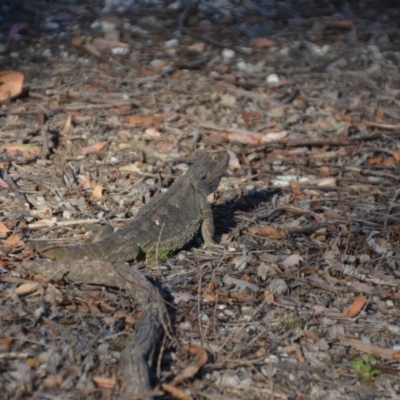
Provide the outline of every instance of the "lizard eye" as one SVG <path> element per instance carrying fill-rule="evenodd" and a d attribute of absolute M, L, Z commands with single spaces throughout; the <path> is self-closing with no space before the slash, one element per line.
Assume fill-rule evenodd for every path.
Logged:
<path fill-rule="evenodd" d="M 207 173 L 202 173 L 204 174 L 200 175 L 200 180 L 204 181 L 204 179 L 205 181 L 207 177 Z"/>

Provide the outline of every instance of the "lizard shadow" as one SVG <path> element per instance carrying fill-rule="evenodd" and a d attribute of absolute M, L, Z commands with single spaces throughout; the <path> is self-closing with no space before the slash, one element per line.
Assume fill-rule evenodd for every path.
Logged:
<path fill-rule="evenodd" d="M 219 243 L 223 234 L 234 233 L 238 225 L 237 219 L 235 219 L 235 213 L 240 212 L 245 214 L 249 212 L 248 220 L 257 221 L 257 215 L 252 214 L 250 215 L 251 212 L 261 207 L 270 203 L 272 199 L 279 191 L 277 190 L 268 190 L 262 189 L 260 190 L 252 190 L 238 198 L 233 199 L 221 204 L 217 204 L 213 206 L 213 215 L 215 227 L 215 239 L 217 243 Z M 201 246 L 202 242 L 200 238 L 201 235 L 197 234 L 183 249 L 188 249 Z"/>

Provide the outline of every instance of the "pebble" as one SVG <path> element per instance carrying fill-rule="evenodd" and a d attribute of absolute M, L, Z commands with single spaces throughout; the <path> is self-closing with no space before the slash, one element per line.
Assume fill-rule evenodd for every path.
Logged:
<path fill-rule="evenodd" d="M 387 327 L 390 333 L 391 332 L 393 334 L 399 334 L 400 332 L 400 326 L 396 325 L 388 325 Z"/>
<path fill-rule="evenodd" d="M 59 28 L 59 24 L 55 22 L 46 22 L 44 26 L 45 29 L 50 30 L 57 30 Z"/>
<path fill-rule="evenodd" d="M 163 60 L 159 59 L 155 59 L 150 62 L 150 65 L 154 70 L 159 71 L 168 64 L 167 63 L 167 62 Z"/>
<path fill-rule="evenodd" d="M 114 47 L 113 49 L 112 47 L 111 53 L 115 55 L 124 55 L 128 54 L 129 50 L 129 48 L 127 47 Z"/>
<path fill-rule="evenodd" d="M 222 52 L 222 56 L 225 62 L 226 61 L 229 61 L 235 56 L 236 52 L 230 49 L 223 49 Z"/>
<path fill-rule="evenodd" d="M 236 106 L 237 102 L 236 98 L 232 95 L 227 93 L 221 96 L 220 100 L 223 105 L 227 107 L 233 108 Z"/>
<path fill-rule="evenodd" d="M 164 44 L 164 47 L 168 49 L 177 47 L 179 45 L 179 41 L 176 39 L 172 39 L 168 41 L 167 40 Z"/>
<path fill-rule="evenodd" d="M 382 71 L 382 67 L 381 64 L 373 63 L 373 65 L 372 63 L 368 69 L 368 72 L 371 73 L 380 73 Z"/>
<path fill-rule="evenodd" d="M 369 255 L 367 254 L 363 254 L 359 256 L 359 261 L 361 264 L 365 264 L 370 262 L 371 259 Z"/>
<path fill-rule="evenodd" d="M 274 84 L 279 82 L 280 80 L 278 75 L 274 73 L 273 73 L 269 75 L 268 75 L 266 79 L 266 83 L 269 84 Z"/>
<path fill-rule="evenodd" d="M 223 374 L 218 382 L 215 383 L 220 384 L 224 386 L 233 387 L 238 387 L 240 384 L 240 380 L 238 376 L 237 375 L 233 375 Z"/>

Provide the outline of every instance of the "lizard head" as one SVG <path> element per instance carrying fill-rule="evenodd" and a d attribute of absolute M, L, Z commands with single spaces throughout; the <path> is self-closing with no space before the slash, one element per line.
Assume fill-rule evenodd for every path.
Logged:
<path fill-rule="evenodd" d="M 200 158 L 196 163 L 191 166 L 186 174 L 190 174 L 191 182 L 195 187 L 197 191 L 206 196 L 214 192 L 217 188 L 222 177 L 226 170 L 229 159 L 229 155 L 227 151 L 224 150 L 218 151 L 207 153 Z"/>

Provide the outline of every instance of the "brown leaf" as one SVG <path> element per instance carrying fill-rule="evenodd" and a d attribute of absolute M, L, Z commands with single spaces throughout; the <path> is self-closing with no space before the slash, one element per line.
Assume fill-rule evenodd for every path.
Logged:
<path fill-rule="evenodd" d="M 12 98 L 18 96 L 22 92 L 24 80 L 24 74 L 20 72 L 16 71 L 8 70 L 10 71 L 4 71 L 0 72 L 0 102 L 5 102 L 8 98 Z"/>
<path fill-rule="evenodd" d="M 243 111 L 242 113 L 242 117 L 244 121 L 257 120 L 261 118 L 261 114 L 258 112 L 249 112 Z"/>
<path fill-rule="evenodd" d="M 203 296 L 202 296 L 205 301 L 212 302 L 216 302 L 218 299 L 218 284 L 214 282 L 212 282 L 204 289 L 203 294 Z"/>
<path fill-rule="evenodd" d="M 92 192 L 92 197 L 96 199 L 101 199 L 103 197 L 103 193 L 104 189 L 101 185 L 96 185 Z"/>
<path fill-rule="evenodd" d="M 79 152 L 80 154 L 85 155 L 89 154 L 90 153 L 95 153 L 99 152 L 106 146 L 108 142 L 106 141 L 102 142 L 99 142 L 94 144 L 90 146 L 84 147 L 80 147 Z"/>
<path fill-rule="evenodd" d="M 10 232 L 10 231 L 6 225 L 1 222 L 0 223 L 0 233 L 6 233 Z"/>
<path fill-rule="evenodd" d="M 344 20 L 331 21 L 327 23 L 328 26 L 333 27 L 345 29 L 349 29 L 353 27 L 355 24 L 355 20 L 353 19 L 342 19 Z"/>
<path fill-rule="evenodd" d="M 356 316 L 360 313 L 364 306 L 367 302 L 367 298 L 365 296 L 361 296 L 357 298 L 356 298 L 352 304 L 347 310 L 343 311 L 340 315 L 344 316 L 345 317 L 352 318 Z"/>
<path fill-rule="evenodd" d="M 20 238 L 18 234 L 13 234 L 6 240 L 3 243 L 4 248 L 9 249 L 7 250 L 13 249 L 20 246 L 24 245 L 23 241 Z"/>
<path fill-rule="evenodd" d="M 159 137 L 161 136 L 161 132 L 158 130 L 152 127 L 150 127 L 146 129 L 144 133 L 149 136 L 154 137 Z"/>
<path fill-rule="evenodd" d="M 3 189 L 8 189 L 10 188 L 7 182 L 5 182 L 1 177 L 0 180 L 0 187 L 5 188 Z"/>
<path fill-rule="evenodd" d="M 284 237 L 272 226 L 253 226 L 248 229 L 251 234 L 270 237 L 278 239 L 280 239 Z"/>
<path fill-rule="evenodd" d="M 267 143 L 283 139 L 287 136 L 287 131 L 274 132 L 264 133 L 254 132 L 242 130 L 238 130 L 236 131 L 222 131 L 218 132 L 219 135 L 227 139 L 239 142 L 241 143 L 258 145 L 259 144 Z"/>
<path fill-rule="evenodd" d="M 96 383 L 97 387 L 104 389 L 112 389 L 115 387 L 116 383 L 116 382 L 115 378 L 107 378 L 99 376 L 93 376 L 92 380 Z"/>
<path fill-rule="evenodd" d="M 72 118 L 71 114 L 69 114 L 65 122 L 64 126 L 61 130 L 60 133 L 61 135 L 65 135 L 70 131 Z"/>
<path fill-rule="evenodd" d="M 243 274 L 241 278 L 244 281 L 252 284 L 257 285 L 257 282 L 252 279 L 248 274 Z"/>
<path fill-rule="evenodd" d="M 132 115 L 134 116 L 130 116 L 128 120 L 129 124 L 137 125 L 144 124 L 158 124 L 164 121 L 165 117 L 164 116 L 146 115 Z"/>
<path fill-rule="evenodd" d="M 43 385 L 46 387 L 51 388 L 56 387 L 60 387 L 63 381 L 61 374 L 57 374 L 55 375 L 50 375 L 46 377 L 43 381 Z"/>
<path fill-rule="evenodd" d="M 26 156 L 30 156 L 38 154 L 40 154 L 41 150 L 41 148 L 42 147 L 28 144 L 13 144 L 11 145 L 7 145 L 3 147 L 2 147 L 9 155 L 13 156 L 17 156 L 21 154 Z"/>
<path fill-rule="evenodd" d="M 397 164 L 400 160 L 400 148 L 393 156 Z"/>
<path fill-rule="evenodd" d="M 172 384 L 176 385 L 185 380 L 189 378 L 192 378 L 207 361 L 208 359 L 207 353 L 202 347 L 195 345 L 185 344 L 182 346 L 183 350 L 197 356 L 198 360 L 194 363 L 183 369 L 183 371 L 173 380 Z"/>
<path fill-rule="evenodd" d="M 282 264 L 285 268 L 289 268 L 296 265 L 301 261 L 303 261 L 303 259 L 298 253 L 294 253 L 288 257 L 283 261 L 282 260 Z"/>
<path fill-rule="evenodd" d="M 39 283 L 35 282 L 27 282 L 22 284 L 15 289 L 15 293 L 20 296 L 22 296 L 30 294 L 34 292 L 40 287 Z"/>
<path fill-rule="evenodd" d="M 14 338 L 7 336 L 8 337 L 0 338 L 0 348 L 6 348 L 10 346 L 14 341 Z"/>
<path fill-rule="evenodd" d="M 278 44 L 274 41 L 265 37 L 260 37 L 253 40 L 253 46 L 256 48 L 267 48 L 272 47 L 277 45 Z"/>
<path fill-rule="evenodd" d="M 179 400 L 189 400 L 189 398 L 185 393 L 184 391 L 172 385 L 173 384 L 162 383 L 161 386 L 162 389 L 166 392 L 172 395 L 173 398 Z"/>

